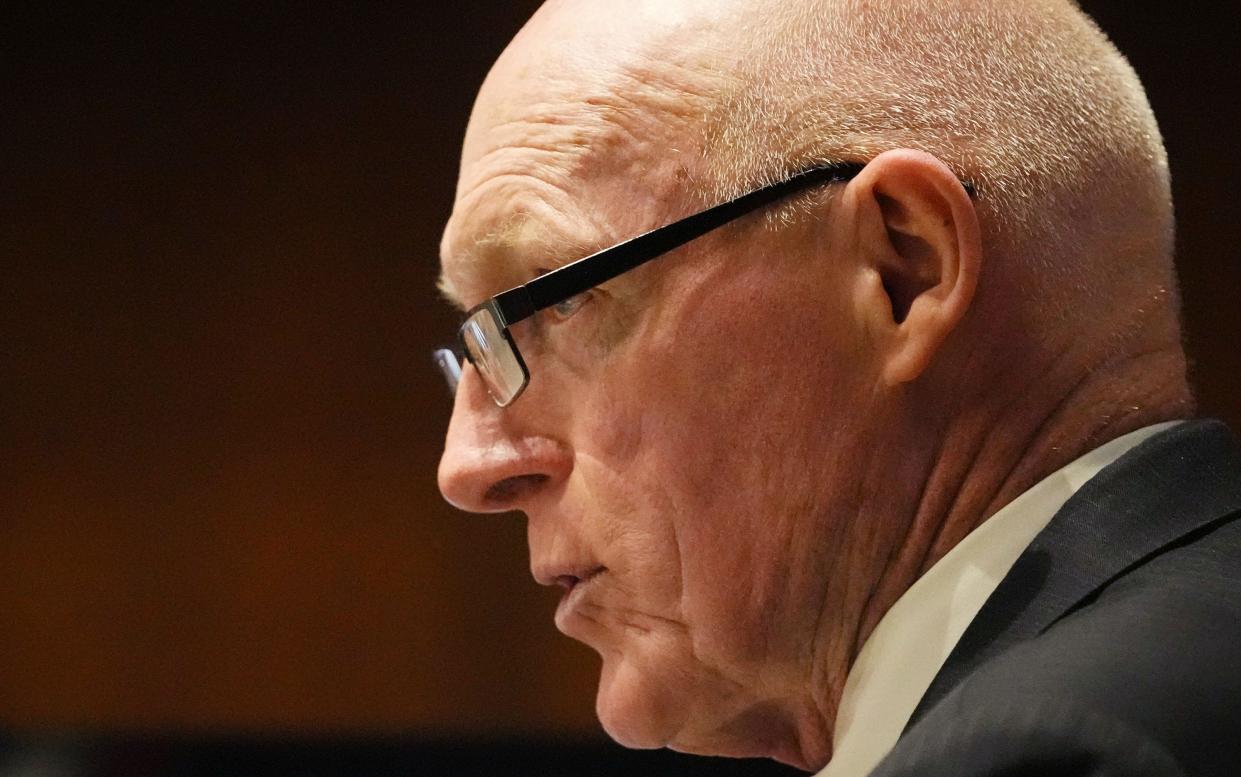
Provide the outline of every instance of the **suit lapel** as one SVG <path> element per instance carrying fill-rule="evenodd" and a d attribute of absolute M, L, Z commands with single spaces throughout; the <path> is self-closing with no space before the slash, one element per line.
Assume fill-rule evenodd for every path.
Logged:
<path fill-rule="evenodd" d="M 1140 444 L 1086 483 L 1062 508 L 1022 554 L 962 636 L 914 712 L 907 729 L 980 664 L 1017 643 L 1035 637 L 1088 600 L 1110 582 L 1164 550 L 1212 527 L 1241 509 L 1241 447 L 1227 427 L 1217 421 L 1196 421 L 1179 425 Z"/>

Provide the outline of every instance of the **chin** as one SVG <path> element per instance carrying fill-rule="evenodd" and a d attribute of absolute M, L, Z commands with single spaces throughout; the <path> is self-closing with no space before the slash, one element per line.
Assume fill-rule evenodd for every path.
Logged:
<path fill-rule="evenodd" d="M 653 749 L 669 746 L 676 737 L 686 710 L 675 708 L 678 704 L 687 707 L 689 700 L 684 690 L 662 681 L 623 656 L 612 655 L 604 659 L 596 702 L 596 713 L 603 728 L 610 737 L 623 746 L 636 749 Z"/>
<path fill-rule="evenodd" d="M 728 701 L 721 696 L 715 705 L 709 703 L 710 688 L 694 683 L 684 671 L 668 667 L 661 672 L 630 660 L 627 656 L 613 654 L 604 660 L 596 702 L 596 713 L 605 732 L 619 744 L 632 749 L 668 748 L 689 754 L 741 758 L 770 758 L 806 770 L 800 752 L 788 748 L 788 730 L 774 705 L 754 704 L 716 720 L 701 720 L 695 712 L 727 705 Z"/>

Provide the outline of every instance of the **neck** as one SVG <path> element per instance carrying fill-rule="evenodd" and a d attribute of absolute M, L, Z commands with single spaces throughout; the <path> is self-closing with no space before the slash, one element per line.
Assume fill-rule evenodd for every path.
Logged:
<path fill-rule="evenodd" d="M 1050 474 L 1106 442 L 1146 426 L 1192 415 L 1193 401 L 1185 379 L 1185 360 L 1179 345 L 1112 360 L 1065 381 L 1050 371 L 1036 379 L 1023 381 L 1010 393 L 996 392 L 1007 401 L 975 405 L 956 416 L 939 437 L 909 531 L 883 571 L 862 618 L 853 654 L 859 649 L 883 615 L 914 581 L 989 517 Z"/>
<path fill-rule="evenodd" d="M 810 714 L 801 716 L 796 754 L 784 753 L 780 759 L 809 769 L 824 765 L 831 755 L 830 735 L 848 669 L 881 618 L 907 589 L 927 570 L 984 521 L 1047 476 L 1100 445 L 1148 425 L 1193 415 L 1193 401 L 1185 379 L 1185 360 L 1179 345 L 1171 345 L 1068 373 L 1051 369 L 1033 379 L 1013 380 L 1010 390 L 992 389 L 985 402 L 966 397 L 938 428 L 924 430 L 933 414 L 921 411 L 910 415 L 917 420 L 906 427 L 929 435 L 912 445 L 903 443 L 904 459 L 894 475 L 890 464 L 884 472 L 890 487 L 879 510 L 866 512 L 877 516 L 892 510 L 914 517 L 872 578 L 876 583 L 856 603 L 856 629 L 851 640 L 827 639 L 826 629 L 839 635 L 840 622 L 821 624 L 820 645 L 833 645 L 832 656 L 820 655 L 812 672 Z M 921 484 L 898 496 L 902 483 Z"/>

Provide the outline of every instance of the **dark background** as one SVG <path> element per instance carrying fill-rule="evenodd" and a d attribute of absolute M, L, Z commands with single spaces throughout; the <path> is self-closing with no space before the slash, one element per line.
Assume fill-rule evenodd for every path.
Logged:
<path fill-rule="evenodd" d="M 439 231 L 450 210 L 460 140 L 475 90 L 498 51 L 539 3 L 523 0 L 410 6 L 346 3 L 254 7 L 175 3 L 139 11 L 49 6 L 27 16 L 10 10 L 0 33 L 0 667 L 0 774 L 19 774 L 32 763 L 60 763 L 68 774 L 425 773 L 433 761 L 465 775 L 482 753 L 495 758 L 477 773 L 677 772 L 693 761 L 647 754 L 630 756 L 600 740 L 593 712 L 594 654 L 558 635 L 550 623 L 554 597 L 529 581 L 522 522 L 512 518 L 465 518 L 440 502 L 433 477 L 450 404 L 427 353 L 449 337 L 456 318 L 433 293 Z M 1144 76 L 1170 150 L 1180 222 L 1179 251 L 1188 344 L 1203 411 L 1241 424 L 1238 280 L 1238 79 L 1233 12 L 1223 3 L 1165 4 L 1139 13 L 1131 2 L 1084 2 Z"/>

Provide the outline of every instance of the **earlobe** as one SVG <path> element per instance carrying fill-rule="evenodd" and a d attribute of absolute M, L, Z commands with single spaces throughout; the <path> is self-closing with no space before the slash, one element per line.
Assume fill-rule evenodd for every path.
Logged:
<path fill-rule="evenodd" d="M 972 304 L 981 262 L 981 236 L 976 211 L 967 189 L 948 167 L 931 155 L 916 150 L 889 151 L 872 160 L 853 183 L 859 234 L 871 276 L 879 281 L 869 301 L 873 309 L 870 317 L 883 332 L 876 346 L 882 349 L 882 376 L 889 385 L 912 382 L 926 372 Z"/>

